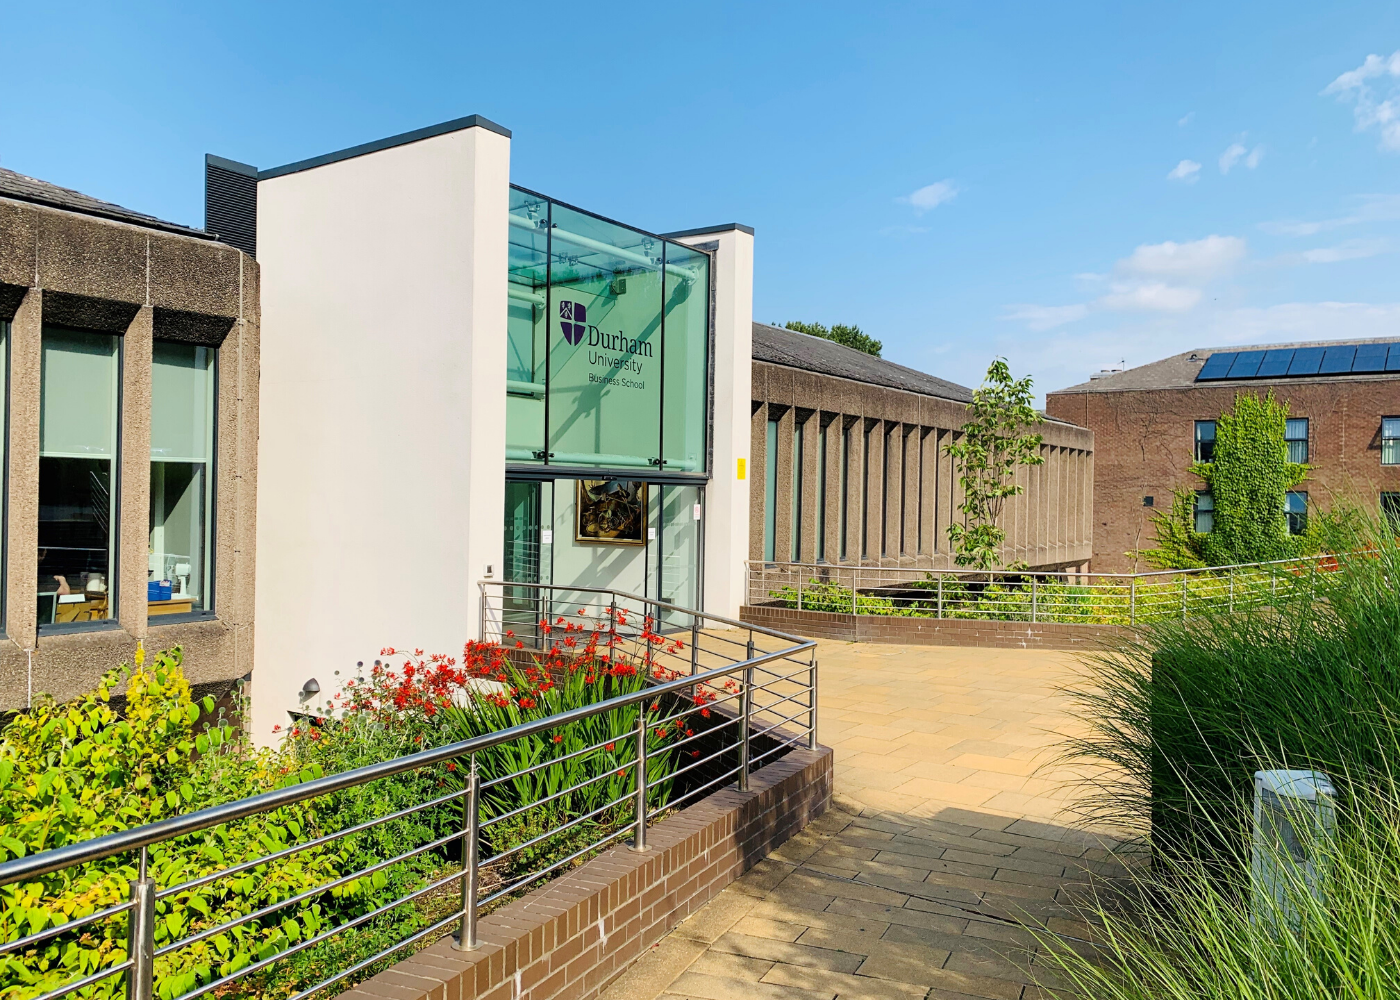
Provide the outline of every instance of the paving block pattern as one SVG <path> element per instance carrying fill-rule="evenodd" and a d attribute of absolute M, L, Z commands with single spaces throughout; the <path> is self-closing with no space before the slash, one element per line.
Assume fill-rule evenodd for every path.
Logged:
<path fill-rule="evenodd" d="M 1036 936 L 1091 937 L 1074 904 L 1091 879 L 1122 873 L 1115 831 L 1086 831 L 1066 824 L 1065 813 L 1075 802 L 1073 775 L 1053 766 L 1056 744 L 1075 727 L 1063 689 L 1082 669 L 1074 654 L 1055 651 L 883 646 L 823 641 L 821 648 L 820 736 L 836 756 L 836 806 L 774 852 L 652 948 L 604 993 L 604 1000 L 704 1000 L 873 998 L 1030 1000 L 1060 986 Z"/>

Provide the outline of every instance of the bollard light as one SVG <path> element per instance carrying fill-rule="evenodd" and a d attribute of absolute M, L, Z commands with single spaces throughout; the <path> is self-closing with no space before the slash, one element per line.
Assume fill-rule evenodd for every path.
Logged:
<path fill-rule="evenodd" d="M 1278 927 L 1281 922 L 1296 931 L 1302 921 L 1294 891 L 1288 887 L 1302 885 L 1315 899 L 1322 900 L 1324 865 L 1322 856 L 1335 834 L 1335 790 L 1326 773 L 1311 770 L 1273 770 L 1256 772 L 1251 866 L 1252 912 L 1254 920 Z"/>

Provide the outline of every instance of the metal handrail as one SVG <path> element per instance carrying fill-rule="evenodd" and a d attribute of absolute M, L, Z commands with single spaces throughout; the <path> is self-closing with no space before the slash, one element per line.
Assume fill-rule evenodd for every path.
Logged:
<path fill-rule="evenodd" d="M 451 915 L 297 995 L 303 998 L 457 921 L 459 949 L 475 949 L 477 910 L 630 833 L 634 850 L 646 851 L 647 825 L 661 807 L 648 809 L 648 732 L 659 720 L 648 721 L 643 704 L 670 693 L 696 702 L 691 708 L 666 716 L 666 726 L 707 706 L 740 701 L 732 717 L 705 732 L 729 732 L 729 745 L 667 775 L 665 780 L 738 750 L 739 766 L 680 797 L 683 801 L 729 780 L 746 790 L 751 765 L 799 742 L 816 747 L 816 642 L 786 633 L 631 593 L 594 587 L 478 581 L 482 604 L 481 637 L 487 638 L 489 590 L 501 587 L 501 617 L 491 624 L 504 627 L 506 590 L 536 590 L 538 601 L 554 601 L 553 594 L 590 594 L 608 598 L 609 634 L 625 642 L 641 639 L 647 684 L 641 690 L 501 730 L 327 776 L 1 863 L 0 886 L 139 851 L 139 875 L 130 881 L 130 900 L 0 946 L 0 954 L 129 912 L 127 959 L 35 998 L 53 1000 L 83 986 L 126 972 L 128 1000 L 150 1000 L 154 985 L 153 960 L 313 898 L 323 892 L 456 841 L 463 843 L 462 868 L 393 900 L 186 993 L 195 998 L 454 882 L 461 882 L 461 906 Z M 154 845 L 415 770 L 462 759 L 470 761 L 462 789 L 167 887 L 158 888 L 148 869 L 148 850 Z M 155 948 L 155 902 L 291 855 L 456 801 L 463 802 L 462 827 L 411 849 L 210 927 L 205 927 Z M 635 739 L 635 787 L 605 805 L 481 862 L 476 845 L 483 829 L 611 776 L 599 774 L 485 821 L 482 816 L 482 788 L 530 775 L 542 767 L 592 755 L 614 742 Z M 633 706 L 639 706 L 629 729 L 610 740 L 482 782 L 475 755 L 488 749 Z M 479 899 L 478 870 L 634 800 L 637 817 L 541 871 L 531 871 Z M 691 652 L 683 661 L 690 671 L 655 672 L 666 654 L 681 663 L 683 658 L 645 638 L 664 613 L 690 619 Z M 707 652 L 730 661 L 700 670 L 698 650 L 702 621 L 747 632 L 744 658 L 712 647 Z M 753 758 L 750 739 L 772 734 L 784 739 Z M 755 636 L 777 639 L 783 648 L 761 651 L 755 648 Z M 617 628 L 618 620 L 640 614 L 639 629 Z M 781 660 L 797 661 L 799 670 L 764 668 Z M 781 682 L 792 688 L 779 693 L 770 687 Z M 780 721 L 752 733 L 776 715 Z M 771 679 L 755 682 L 755 670 Z"/>
<path fill-rule="evenodd" d="M 1322 554 L 1251 563 L 1149 571 L 1134 573 L 1112 573 L 1093 571 L 1042 570 L 1033 568 L 1014 570 L 1003 569 L 979 570 L 972 569 L 901 566 L 883 566 L 876 563 L 816 563 L 767 560 L 744 560 L 745 572 L 752 572 L 755 568 L 775 572 L 799 569 L 827 572 L 846 570 L 855 570 L 877 574 L 884 572 L 982 578 L 992 575 L 1007 577 L 1058 577 L 1078 579 L 1103 578 L 1123 580 L 1189 574 L 1210 575 L 1229 570 L 1250 569 L 1295 563 L 1312 564 L 1320 560 L 1353 553 L 1337 554 Z"/>
<path fill-rule="evenodd" d="M 1358 553 L 1326 553 L 1261 562 L 1134 573 L 1022 569 L 974 569 L 746 560 L 746 599 L 755 605 L 777 597 L 781 604 L 798 610 L 871 615 L 907 614 L 917 617 L 1112 624 L 1133 626 L 1165 616 L 1185 618 L 1189 606 L 1216 600 L 1230 610 L 1267 604 L 1290 592 L 1314 592 L 1319 571 L 1327 571 L 1328 562 Z M 981 585 L 1001 585 L 1003 590 L 982 592 Z M 898 592 L 917 588 L 919 595 Z M 955 589 L 949 596 L 945 583 Z"/>

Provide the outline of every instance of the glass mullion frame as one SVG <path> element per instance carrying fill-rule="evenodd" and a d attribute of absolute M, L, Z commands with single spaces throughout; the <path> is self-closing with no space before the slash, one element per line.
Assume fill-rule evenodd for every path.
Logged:
<path fill-rule="evenodd" d="M 155 340 L 152 353 L 150 500 L 148 528 L 147 609 L 149 616 L 213 612 L 213 530 L 216 489 L 217 349 L 205 346 Z"/>
<path fill-rule="evenodd" d="M 39 628 L 71 628 L 115 618 L 118 589 L 117 526 L 119 522 L 121 376 L 123 337 L 112 334 L 46 326 L 41 339 L 37 618 Z"/>

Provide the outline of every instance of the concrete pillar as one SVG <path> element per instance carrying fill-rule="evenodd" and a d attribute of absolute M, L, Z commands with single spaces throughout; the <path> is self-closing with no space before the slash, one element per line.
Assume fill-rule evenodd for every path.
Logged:
<path fill-rule="evenodd" d="M 35 649 L 37 636 L 38 519 L 39 438 L 42 344 L 42 291 L 31 286 L 17 310 L 10 326 L 9 490 L 5 512 L 8 519 L 5 630 L 10 639 L 27 652 Z M 24 698 L 7 699 L 10 704 L 27 703 Z"/>
<path fill-rule="evenodd" d="M 802 476 L 802 518 L 800 539 L 801 561 L 807 563 L 815 563 L 817 552 L 816 540 L 818 527 L 819 501 L 820 438 L 821 412 L 807 410 L 803 424 Z M 799 419 L 805 415 L 800 413 Z"/>
<path fill-rule="evenodd" d="M 145 638 L 147 625 L 147 584 L 149 573 L 149 539 L 153 310 L 147 306 L 140 309 L 128 327 L 122 340 L 121 365 L 121 434 L 118 506 L 120 514 L 117 527 L 118 593 L 114 593 L 118 622 L 127 633 L 138 639 Z"/>
<path fill-rule="evenodd" d="M 768 417 L 768 408 L 766 404 L 753 404 L 751 415 L 751 438 L 748 467 L 746 473 L 750 502 L 749 559 L 752 563 L 764 560 L 764 526 L 766 522 L 766 504 L 765 475 L 767 456 L 766 433 Z"/>
<path fill-rule="evenodd" d="M 711 479 L 706 495 L 705 556 L 703 609 L 736 619 L 745 597 L 744 553 L 750 552 L 750 506 L 754 487 L 761 495 L 763 466 L 751 461 L 753 278 L 754 233 L 751 228 L 734 224 L 674 235 L 679 242 L 697 246 L 715 244 L 712 256 L 714 308 L 714 412 Z"/>

